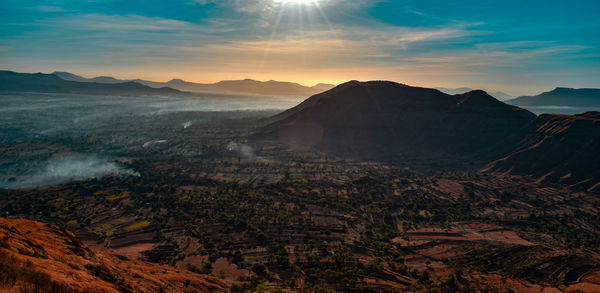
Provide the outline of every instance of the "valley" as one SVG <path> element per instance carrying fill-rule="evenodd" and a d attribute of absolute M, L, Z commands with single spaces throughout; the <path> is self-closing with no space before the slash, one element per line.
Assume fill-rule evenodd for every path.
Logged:
<path fill-rule="evenodd" d="M 32 1 L 0 0 L 0 293 L 264 293 L 600 293 L 600 1 L 237 0 L 103 1 Z"/>
<path fill-rule="evenodd" d="M 251 290 L 317 291 L 322 290 L 387 292 L 402 291 L 493 291 L 538 292 L 542 290 L 583 290 L 591 293 L 600 286 L 599 225 L 600 199 L 595 189 L 588 190 L 507 173 L 460 168 L 452 170 L 413 169 L 397 160 L 392 164 L 337 156 L 312 148 L 298 147 L 274 141 L 257 145 L 249 143 L 246 138 L 267 122 L 274 112 L 254 112 L 172 113 L 153 117 L 153 123 L 121 123 L 123 134 L 109 133 L 121 138 L 124 146 L 111 151 L 100 144 L 83 143 L 85 152 L 112 152 L 128 159 L 118 161 L 119 166 L 138 174 L 134 176 L 108 176 L 50 186 L 0 190 L 0 210 L 9 218 L 22 217 L 58 225 L 71 231 L 93 249 L 108 250 L 133 260 L 139 259 L 225 280 L 232 292 Z M 77 131 L 60 140 L 102 141 L 108 135 L 101 131 L 82 136 Z M 4 148 L 24 156 L 29 153 L 19 143 Z M 50 139 L 42 144 L 45 149 L 60 149 L 61 142 Z M 183 129 L 182 120 L 199 121 Z M 147 139 L 154 133 L 160 133 L 160 139 Z"/>

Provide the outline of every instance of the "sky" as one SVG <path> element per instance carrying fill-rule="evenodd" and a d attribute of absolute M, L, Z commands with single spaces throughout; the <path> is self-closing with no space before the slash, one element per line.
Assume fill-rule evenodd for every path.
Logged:
<path fill-rule="evenodd" d="M 175 78 L 198 82 L 214 82 L 226 79 L 286 80 L 311 85 L 318 83 L 339 83 L 351 80 L 391 80 L 411 85 L 433 87 L 468 87 L 508 93 L 512 95 L 535 94 L 558 87 L 600 87 L 600 0 L 495 1 L 387 0 L 81 0 L 0 0 L 0 69 L 27 72 L 67 71 L 89 77 L 108 75 L 120 78 L 140 78 L 158 81 L 165 81 Z"/>

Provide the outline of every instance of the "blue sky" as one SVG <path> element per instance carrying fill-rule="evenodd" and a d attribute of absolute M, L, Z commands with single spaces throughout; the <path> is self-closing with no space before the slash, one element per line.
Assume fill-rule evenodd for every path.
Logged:
<path fill-rule="evenodd" d="M 514 95 L 538 93 L 558 86 L 577 87 L 600 87 L 600 1 L 506 1 L 320 0 L 299 1 L 281 0 L 173 0 L 169 1 L 143 0 L 42 0 L 38 1 L 0 0 L 0 61 L 3 69 L 27 72 L 69 71 L 86 76 L 110 75 L 123 78 L 143 78 L 155 80 L 178 78 L 200 82 L 247 78 L 287 80 L 310 84 L 321 82 L 339 83 L 348 80 L 388 79 L 413 85 L 481 88 L 491 91 L 501 90 Z"/>

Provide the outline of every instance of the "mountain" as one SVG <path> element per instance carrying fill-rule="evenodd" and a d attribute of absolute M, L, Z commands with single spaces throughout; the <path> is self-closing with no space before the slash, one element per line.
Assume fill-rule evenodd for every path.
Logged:
<path fill-rule="evenodd" d="M 54 74 L 65 80 L 71 81 L 105 83 L 111 84 L 115 83 L 134 82 L 156 88 L 169 87 L 183 91 L 198 92 L 225 93 L 238 93 L 264 95 L 291 95 L 308 96 L 331 89 L 334 85 L 321 83 L 311 87 L 307 87 L 296 83 L 276 81 L 272 80 L 264 82 L 250 79 L 221 81 L 216 83 L 210 84 L 195 83 L 186 81 L 179 79 L 173 79 L 167 82 L 156 82 L 139 79 L 131 80 L 121 80 L 105 76 L 88 79 L 68 72 L 54 72 Z"/>
<path fill-rule="evenodd" d="M 143 80 L 121 80 L 108 76 L 102 76 L 91 78 L 87 78 L 67 72 L 62 72 L 56 71 L 51 73 L 63 79 L 68 81 L 85 82 L 91 82 L 108 84 L 112 84 L 130 82 L 134 82 L 141 83 Z"/>
<path fill-rule="evenodd" d="M 329 90 L 334 87 L 335 87 L 335 85 L 322 83 L 320 83 L 312 87 L 311 88 L 318 92 L 323 92 Z"/>
<path fill-rule="evenodd" d="M 600 112 L 589 112 L 578 115 L 555 115 L 545 114 L 541 115 L 533 122 L 534 131 L 525 137 L 517 148 L 510 155 L 489 164 L 485 169 L 486 171 L 505 172 L 520 175 L 527 175 L 546 183 L 559 183 L 569 185 L 577 185 L 581 188 L 600 191 L 600 157 L 597 153 L 600 149 Z"/>
<path fill-rule="evenodd" d="M 160 88 L 154 88 L 134 82 L 128 82 L 109 84 L 104 83 L 84 82 L 65 80 L 54 74 L 49 74 L 37 73 L 33 74 L 23 73 L 18 73 L 10 71 L 0 71 L 0 91 L 21 92 L 69 93 L 86 94 L 119 95 L 164 95 L 191 96 L 192 94 L 166 87 Z M 71 79 L 78 79 L 72 76 Z M 68 76 L 63 73 L 62 76 Z"/>
<path fill-rule="evenodd" d="M 379 160 L 389 160 L 414 167 L 474 167 L 511 152 L 528 132 L 528 125 L 535 119 L 535 115 L 525 110 L 502 103 L 483 91 L 473 91 L 459 95 L 449 95 L 434 89 L 414 87 L 387 81 L 377 81 L 365 82 L 351 81 L 323 93 L 312 96 L 299 105 L 273 117 L 274 122 L 256 131 L 249 138 L 251 142 L 276 141 L 295 147 L 315 147 L 324 151 L 346 156 Z"/>
<path fill-rule="evenodd" d="M 264 95 L 284 95 L 307 96 L 315 94 L 332 88 L 334 85 L 323 84 L 319 84 L 313 87 L 307 87 L 296 83 L 276 81 L 272 80 L 264 82 L 250 79 L 240 80 L 232 80 L 222 81 L 211 84 L 205 84 L 189 82 L 179 79 L 174 79 L 165 83 L 142 81 L 139 82 L 153 87 L 161 86 L 166 86 L 186 91 L 197 92 L 230 93 L 238 93 Z"/>
<path fill-rule="evenodd" d="M 489 94 L 499 100 L 506 102 L 506 101 L 514 98 L 514 97 L 508 94 L 501 91 L 497 91 Z"/>
<path fill-rule="evenodd" d="M 461 88 L 452 88 L 436 87 L 435 89 L 447 94 L 454 95 L 459 94 L 463 94 L 468 92 L 473 91 L 473 89 L 465 87 Z M 513 99 L 514 97 L 510 95 L 500 91 L 491 93 L 488 94 L 495 98 L 502 101 Z"/>
<path fill-rule="evenodd" d="M 0 292 L 7 292 L 163 292 L 225 292 L 227 288 L 225 281 L 215 278 L 173 268 L 169 266 L 149 263 L 113 253 L 107 250 L 94 250 L 83 243 L 73 234 L 61 227 L 28 220 L 0 218 Z"/>
<path fill-rule="evenodd" d="M 62 72 L 56 71 L 52 73 L 50 73 L 57 76 L 62 79 L 67 81 L 86 82 L 90 82 L 90 80 L 81 76 L 77 75 L 67 72 Z"/>
<path fill-rule="evenodd" d="M 594 89 L 590 88 L 586 89 L 578 89 L 557 87 L 554 90 L 540 94 L 536 96 L 522 96 L 505 102 L 510 104 L 522 107 L 526 107 L 534 109 L 538 109 L 557 114 L 571 114 L 580 113 L 593 110 L 600 111 L 600 89 Z"/>

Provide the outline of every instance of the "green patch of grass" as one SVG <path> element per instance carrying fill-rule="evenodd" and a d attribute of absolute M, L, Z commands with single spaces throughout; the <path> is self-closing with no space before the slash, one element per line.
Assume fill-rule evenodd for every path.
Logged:
<path fill-rule="evenodd" d="M 133 231 L 146 227 L 150 225 L 150 222 L 148 221 L 141 221 L 143 222 L 138 222 L 140 223 L 133 224 L 124 228 L 124 230 L 130 232 L 128 231 Z"/>
<path fill-rule="evenodd" d="M 129 197 L 130 193 L 131 192 L 123 192 L 117 195 L 107 196 L 105 199 L 109 201 L 112 201 L 122 199 Z"/>

